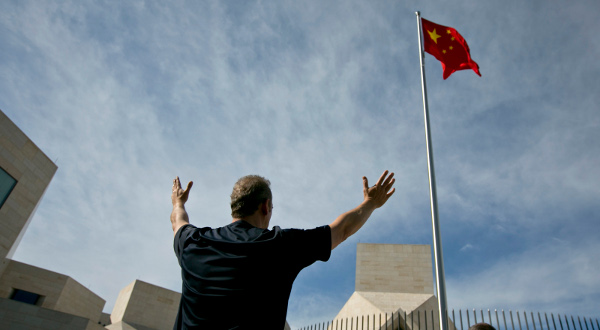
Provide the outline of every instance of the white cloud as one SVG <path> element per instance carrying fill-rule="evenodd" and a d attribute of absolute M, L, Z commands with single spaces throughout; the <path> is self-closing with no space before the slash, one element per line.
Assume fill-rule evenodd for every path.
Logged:
<path fill-rule="evenodd" d="M 466 252 L 466 251 L 474 249 L 475 247 L 469 243 L 467 243 L 467 244 L 463 246 L 460 250 L 462 252 Z"/>
<path fill-rule="evenodd" d="M 492 266 L 455 276 L 447 280 L 449 306 L 458 309 L 498 309 L 527 310 L 564 313 L 585 316 L 593 316 L 596 311 L 594 306 L 590 305 L 586 297 L 598 295 L 599 280 L 592 270 L 600 266 L 599 261 L 588 251 L 597 251 L 600 246 L 595 240 L 562 244 L 555 242 L 534 246 L 518 254 L 505 257 L 492 263 Z"/>
<path fill-rule="evenodd" d="M 26 262 L 68 274 L 105 298 L 109 311 L 120 289 L 138 277 L 177 290 L 180 275 L 171 248 L 169 193 L 173 176 L 195 181 L 188 208 L 194 224 L 216 226 L 229 222 L 228 195 L 236 178 L 253 172 L 272 180 L 276 206 L 273 224 L 306 228 L 331 222 L 336 216 L 361 202 L 363 174 L 373 183 L 385 168 L 397 172 L 396 194 L 338 254 L 349 263 L 355 242 L 431 243 L 429 204 L 414 8 L 407 4 L 381 2 L 223 3 L 147 2 L 94 4 L 77 2 L 40 3 L 24 2 L 0 4 L 0 76 L 0 107 L 60 167 L 15 257 Z M 461 71 L 442 82 L 440 65 L 427 54 L 426 63 L 440 211 L 444 227 L 463 236 L 493 235 L 510 252 L 491 269 L 511 279 L 505 282 L 489 271 L 480 275 L 492 279 L 490 284 L 470 277 L 474 284 L 467 288 L 462 273 L 448 273 L 449 282 L 470 293 L 457 300 L 457 305 L 510 304 L 553 308 L 552 298 L 572 309 L 580 304 L 568 289 L 593 302 L 597 297 L 582 290 L 595 283 L 585 272 L 594 250 L 572 242 L 589 240 L 597 230 L 598 164 L 598 43 L 591 35 L 598 23 L 586 8 L 597 8 L 595 3 L 563 5 L 516 3 L 510 6 L 464 1 L 451 7 L 423 5 L 423 16 L 457 28 L 467 38 L 484 77 Z M 489 250 L 489 242 L 448 235 L 446 256 L 468 269 Z M 545 237 L 558 237 L 576 257 L 570 261 L 564 251 L 544 245 Z M 316 308 L 318 299 L 311 295 L 294 297 Z M 531 272 L 544 268 L 550 273 L 532 283 Z M 536 285 L 543 294 L 521 294 L 520 288 Z M 296 310 L 289 318 L 303 322 L 311 316 Z M 319 297 L 333 295 L 338 306 L 344 294 L 321 292 Z M 334 274 L 350 284 L 347 274 Z M 319 317 L 333 312 L 325 307 Z M 568 60 L 575 52 L 579 60 Z M 556 254 L 564 263 L 551 259 Z"/>

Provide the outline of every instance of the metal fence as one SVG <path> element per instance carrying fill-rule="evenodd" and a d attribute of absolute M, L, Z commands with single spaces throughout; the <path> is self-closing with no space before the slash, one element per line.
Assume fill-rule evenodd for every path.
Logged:
<path fill-rule="evenodd" d="M 568 316 L 564 314 L 542 313 L 511 311 L 483 310 L 477 311 L 473 308 L 472 312 L 468 310 L 455 312 L 454 310 L 448 315 L 449 319 L 450 330 L 466 330 L 472 325 L 483 322 L 490 324 L 498 330 L 600 330 L 600 324 L 597 318 L 589 318 L 577 316 Z M 439 322 L 437 312 L 431 311 L 415 311 L 408 314 L 399 312 L 364 315 L 350 318 L 337 319 L 300 328 L 300 330 L 371 330 L 439 330 Z"/>

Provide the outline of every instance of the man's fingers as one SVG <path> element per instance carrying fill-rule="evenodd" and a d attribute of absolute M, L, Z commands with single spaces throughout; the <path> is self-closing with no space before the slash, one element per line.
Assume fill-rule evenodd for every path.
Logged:
<path fill-rule="evenodd" d="M 186 193 L 189 192 L 193 184 L 193 183 L 194 182 L 190 181 L 187 186 L 185 191 Z"/>
<path fill-rule="evenodd" d="M 388 173 L 388 170 L 385 170 L 378 180 L 376 184 L 377 185 L 381 185 L 384 181 L 384 180 Z"/>
<path fill-rule="evenodd" d="M 394 173 L 392 172 L 386 179 L 383 184 L 384 186 L 388 186 L 393 179 L 394 177 Z"/>
<path fill-rule="evenodd" d="M 385 186 L 386 190 L 392 189 L 391 188 L 395 182 L 395 178 L 392 178 L 390 181 L 385 184 Z"/>
<path fill-rule="evenodd" d="M 395 190 L 395 188 L 393 188 L 386 196 L 385 202 L 387 202 L 388 199 L 394 194 Z"/>
<path fill-rule="evenodd" d="M 368 186 L 368 180 L 364 175 L 363 178 L 363 183 L 364 189 L 367 189 L 367 191 L 369 187 Z"/>

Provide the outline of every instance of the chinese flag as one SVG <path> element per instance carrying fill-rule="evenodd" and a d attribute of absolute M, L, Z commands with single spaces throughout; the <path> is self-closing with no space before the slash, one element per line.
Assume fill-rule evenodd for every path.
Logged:
<path fill-rule="evenodd" d="M 443 79 L 447 79 L 452 73 L 459 70 L 472 69 L 480 76 L 479 67 L 477 63 L 471 59 L 469 47 L 463 37 L 453 28 L 440 25 L 422 18 L 422 23 L 424 38 L 424 50 L 433 56 L 441 62 L 443 70 Z"/>

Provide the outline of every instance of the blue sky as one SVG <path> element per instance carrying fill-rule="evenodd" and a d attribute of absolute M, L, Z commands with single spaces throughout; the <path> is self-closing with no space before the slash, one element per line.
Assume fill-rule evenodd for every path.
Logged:
<path fill-rule="evenodd" d="M 295 328 L 333 318 L 353 292 L 356 243 L 432 244 L 415 10 L 431 21 L 456 28 L 469 43 L 473 59 L 480 65 L 482 78 L 471 71 L 458 71 L 444 82 L 440 63 L 428 54 L 425 59 L 449 307 L 541 311 L 596 316 L 600 300 L 600 241 L 600 187 L 600 74 L 599 3 L 595 1 L 275 1 L 124 1 L 6 1 L 0 3 L 0 107 L 59 167 L 15 255 L 15 259 L 69 275 L 104 298 L 109 313 L 120 290 L 136 278 L 179 291 L 179 270 L 172 248 L 170 189 L 175 175 L 195 183 L 188 205 L 191 222 L 199 226 L 220 226 L 230 222 L 229 195 L 233 182 L 245 174 L 259 174 L 271 179 L 275 206 L 272 226 L 307 228 L 325 224 L 362 201 L 362 175 L 374 181 L 386 168 L 397 173 L 396 193 L 386 206 L 376 212 L 362 230 L 334 251 L 331 260 L 304 270 L 295 283 L 287 319 Z"/>

